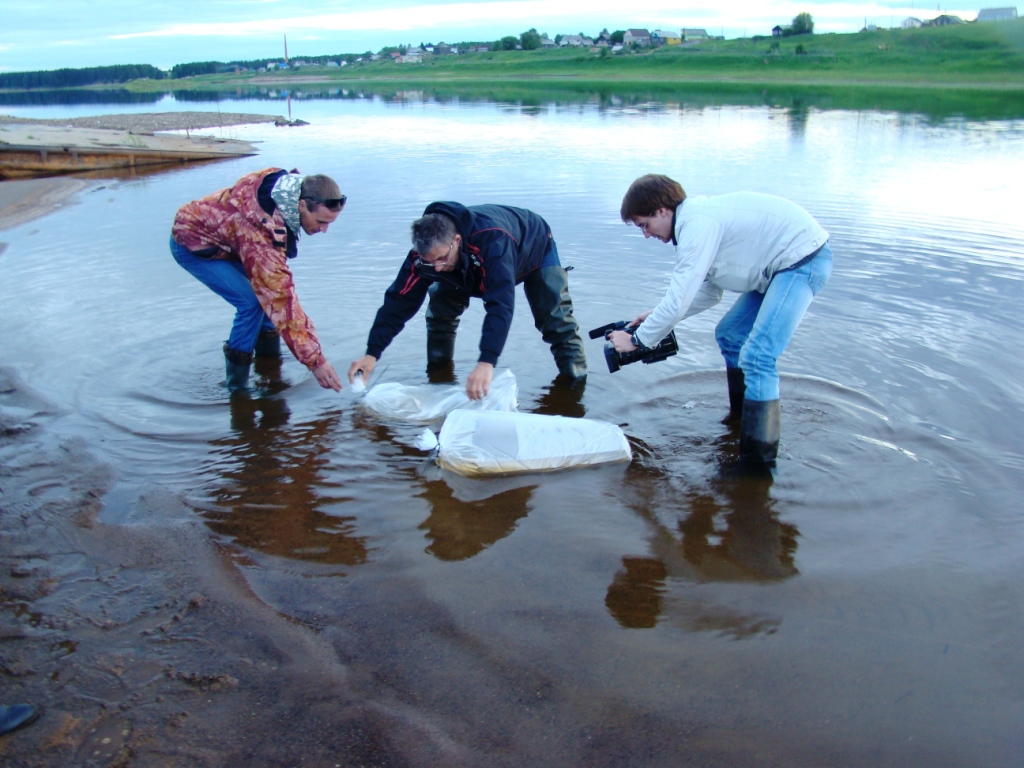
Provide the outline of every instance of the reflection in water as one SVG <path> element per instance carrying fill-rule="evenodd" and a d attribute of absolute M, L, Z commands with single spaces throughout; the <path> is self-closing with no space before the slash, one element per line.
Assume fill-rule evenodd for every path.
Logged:
<path fill-rule="evenodd" d="M 544 392 L 538 400 L 533 410 L 534 413 L 545 415 L 555 415 L 576 418 L 583 418 L 586 414 L 586 408 L 583 401 L 587 377 L 575 378 L 559 374 L 550 384 L 544 388 Z"/>
<path fill-rule="evenodd" d="M 659 559 L 647 557 L 624 556 L 622 559 L 623 569 L 616 574 L 613 583 L 608 587 L 605 603 L 612 616 L 624 627 L 633 629 L 654 627 L 662 610 L 662 597 L 665 591 L 666 567 Z"/>
<path fill-rule="evenodd" d="M 342 497 L 325 496 L 324 490 L 334 485 L 327 479 L 332 441 L 331 435 L 339 419 L 339 415 L 330 415 L 307 424 L 289 427 L 290 412 L 285 398 L 272 396 L 254 397 L 239 393 L 231 399 L 231 436 L 213 443 L 214 452 L 213 465 L 225 467 L 220 474 L 221 487 L 213 492 L 213 507 L 202 512 L 211 530 L 233 539 L 240 545 L 273 555 L 324 564 L 356 565 L 367 561 L 368 549 L 365 538 L 355 535 L 354 518 L 323 511 L 346 500 Z"/>
<path fill-rule="evenodd" d="M 469 559 L 511 533 L 520 519 L 526 516 L 529 510 L 529 503 L 536 483 L 500 492 L 484 499 L 460 500 L 449 485 L 442 481 L 429 481 L 419 496 L 431 502 L 431 515 L 418 527 L 426 532 L 426 538 L 431 542 L 425 550 L 439 560 L 454 561 Z"/>
<path fill-rule="evenodd" d="M 721 475 L 715 480 L 711 492 L 696 495 L 690 500 L 691 513 L 679 523 L 683 557 L 706 579 L 718 581 L 770 581 L 788 578 L 798 573 L 794 563 L 798 532 L 795 526 L 779 520 L 770 497 L 771 476 L 768 472 L 730 476 Z"/>
<path fill-rule="evenodd" d="M 655 626 L 662 612 L 666 581 L 672 579 L 694 582 L 720 581 L 739 582 L 747 581 L 766 582 L 786 579 L 798 573 L 794 563 L 798 532 L 794 525 L 779 520 L 770 495 L 772 476 L 768 473 L 739 473 L 729 466 L 717 474 L 706 491 L 682 493 L 686 516 L 679 520 L 675 530 L 660 521 L 651 509 L 665 508 L 663 504 L 651 505 L 652 498 L 635 504 L 634 509 L 655 531 L 649 556 L 626 556 L 622 558 L 623 567 L 608 588 L 605 603 L 612 616 L 625 628 L 649 628 Z M 715 630 L 738 636 L 773 630 L 778 622 L 762 617 L 737 616 L 729 611 L 694 602 L 678 605 L 686 614 L 686 622 L 692 631 Z M 671 486 L 664 477 L 650 487 Z"/>
<path fill-rule="evenodd" d="M 787 113 L 791 134 L 794 139 L 803 139 L 806 133 L 810 111 L 808 104 L 801 98 L 795 97 Z"/>

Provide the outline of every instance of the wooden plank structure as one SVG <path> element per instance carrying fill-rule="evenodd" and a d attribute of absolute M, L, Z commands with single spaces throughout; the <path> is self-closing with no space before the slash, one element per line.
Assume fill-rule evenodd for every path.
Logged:
<path fill-rule="evenodd" d="M 107 169 L 128 168 L 152 164 L 183 163 L 200 160 L 222 159 L 257 154 L 256 148 L 248 142 L 203 136 L 191 136 L 163 133 L 135 133 L 123 130 L 90 129 L 34 123 L 0 124 L 0 179 L 14 179 Z"/>

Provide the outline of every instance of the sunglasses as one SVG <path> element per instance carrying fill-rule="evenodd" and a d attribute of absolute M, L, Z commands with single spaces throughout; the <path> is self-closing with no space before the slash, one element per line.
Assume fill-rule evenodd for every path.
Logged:
<path fill-rule="evenodd" d="M 331 210 L 340 210 L 345 204 L 347 200 L 347 195 L 343 195 L 339 198 L 322 199 L 318 198 L 310 197 L 301 198 L 315 204 L 322 205 Z"/>

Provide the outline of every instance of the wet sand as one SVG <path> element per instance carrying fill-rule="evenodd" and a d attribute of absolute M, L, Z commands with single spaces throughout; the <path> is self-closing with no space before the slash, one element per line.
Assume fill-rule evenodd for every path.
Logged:
<path fill-rule="evenodd" d="M 180 500 L 158 489 L 112 487 L 112 472 L 89 455 L 89 446 L 80 440 L 58 441 L 47 432 L 47 424 L 61 417 L 60 410 L 32 390 L 11 369 L 0 367 L 0 664 L 4 703 L 31 702 L 43 710 L 37 722 L 0 739 L 0 763 L 7 767 L 69 765 L 110 766 L 318 765 L 405 764 L 399 743 L 414 744 L 417 752 L 436 748 L 431 738 L 388 708 L 357 700 L 346 684 L 351 674 L 316 630 L 285 619 L 254 598 L 223 553 L 215 549 L 202 522 L 188 512 Z M 444 764 L 429 760 L 410 759 L 415 765 Z M 117 517 L 119 525 L 105 524 L 104 515 Z"/>

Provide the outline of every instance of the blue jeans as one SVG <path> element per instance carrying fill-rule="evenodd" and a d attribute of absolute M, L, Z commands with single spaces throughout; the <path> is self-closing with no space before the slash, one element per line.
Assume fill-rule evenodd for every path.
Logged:
<path fill-rule="evenodd" d="M 813 298 L 826 283 L 832 271 L 833 257 L 827 241 L 810 261 L 797 268 L 775 273 L 764 294 L 756 292 L 743 293 L 716 327 L 716 338 L 728 368 L 742 368 L 744 375 L 745 399 L 757 401 L 779 400 L 779 379 L 776 362 L 787 346 Z"/>
<path fill-rule="evenodd" d="M 275 327 L 262 308 L 241 263 L 233 259 L 216 259 L 199 257 L 170 238 L 170 250 L 177 263 L 201 282 L 232 305 L 236 311 L 234 321 L 227 344 L 231 349 L 246 353 L 252 352 L 261 330 L 273 331 Z"/>

